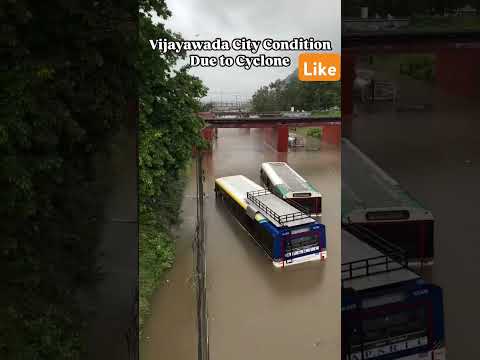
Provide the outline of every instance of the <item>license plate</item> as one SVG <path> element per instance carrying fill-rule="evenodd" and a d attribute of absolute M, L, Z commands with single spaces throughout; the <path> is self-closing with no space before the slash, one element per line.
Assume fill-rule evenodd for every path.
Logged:
<path fill-rule="evenodd" d="M 285 257 L 291 257 L 299 255 L 306 254 L 312 252 L 319 251 L 321 247 L 317 246 L 313 246 L 315 247 L 311 247 L 303 249 L 295 250 L 291 252 L 285 253 Z"/>

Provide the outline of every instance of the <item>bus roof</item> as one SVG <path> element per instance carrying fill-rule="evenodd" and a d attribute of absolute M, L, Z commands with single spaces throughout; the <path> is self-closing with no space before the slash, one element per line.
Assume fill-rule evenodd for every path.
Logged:
<path fill-rule="evenodd" d="M 408 218 L 418 220 L 432 220 L 433 216 L 429 211 L 425 209 L 414 199 L 393 179 L 380 168 L 354 145 L 346 139 L 342 139 L 342 219 L 346 222 L 351 222 L 353 217 L 360 217 L 365 218 L 365 213 L 373 211 L 395 211 L 408 210 Z"/>
<path fill-rule="evenodd" d="M 230 176 L 218 178 L 214 181 L 218 184 L 240 205 L 244 208 L 248 207 L 247 206 L 246 197 L 247 199 L 247 192 L 254 191 L 263 190 L 263 187 L 257 184 L 248 178 L 242 175 L 233 175 L 235 176 Z"/>
<path fill-rule="evenodd" d="M 303 225 L 316 221 L 307 215 L 302 213 L 296 208 L 285 201 L 279 198 L 243 175 L 236 175 L 216 179 L 216 183 L 220 186 L 238 203 L 245 209 L 249 206 L 266 218 L 276 226 L 280 227 L 284 226 L 291 227 Z"/>
<path fill-rule="evenodd" d="M 342 279 L 344 288 L 351 288 L 356 291 L 371 289 L 388 285 L 419 279 L 419 275 L 380 251 L 361 240 L 343 228 L 341 237 L 342 245 Z M 387 270 L 386 261 L 388 257 L 388 272 Z M 348 273 L 351 267 L 352 273 Z M 367 273 L 367 266 L 368 268 L 368 276 Z"/>
<path fill-rule="evenodd" d="M 310 192 L 319 193 L 316 189 L 294 170 L 285 162 L 266 162 L 262 164 L 262 168 L 270 179 L 273 185 L 283 184 L 287 187 L 290 192 Z"/>

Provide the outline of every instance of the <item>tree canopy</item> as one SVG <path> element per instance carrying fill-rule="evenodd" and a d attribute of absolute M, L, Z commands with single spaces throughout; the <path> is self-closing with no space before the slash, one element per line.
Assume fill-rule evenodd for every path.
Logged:
<path fill-rule="evenodd" d="M 134 75 L 136 11 L 127 2 L 99 1 L 51 1 L 47 7 L 45 2 L 21 0 L 1 2 L 0 9 L 3 35 L 0 39 L 2 50 L 2 71 L 0 77 L 0 187 L 0 271 L 3 290 L 0 309 L 0 359 L 80 359 L 83 351 L 81 336 L 85 325 L 84 310 L 78 302 L 78 291 L 98 277 L 95 254 L 98 243 L 98 221 L 103 211 L 103 195 L 106 191 L 108 179 L 102 177 L 113 136 L 129 121 L 128 102 L 136 96 Z"/>
<path fill-rule="evenodd" d="M 298 79 L 296 72 L 282 80 L 277 80 L 268 85 L 262 87 L 256 91 L 252 98 L 252 104 L 254 111 L 262 112 L 265 111 L 288 111 L 293 107 L 298 110 L 327 110 L 335 106 L 340 106 L 340 82 L 303 82 Z"/>
<path fill-rule="evenodd" d="M 150 299 L 162 274 L 173 262 L 174 240 L 170 230 L 178 221 L 183 189 L 183 177 L 186 166 L 191 158 L 194 147 L 201 147 L 203 144 L 200 132 L 204 124 L 196 114 L 200 109 L 200 98 L 206 94 L 206 89 L 198 78 L 191 76 L 188 72 L 188 67 L 177 68 L 176 63 L 184 56 L 172 52 L 162 55 L 150 48 L 149 40 L 163 38 L 180 40 L 180 36 L 165 28 L 164 21 L 171 15 L 164 1 L 142 1 L 139 22 L 140 29 L 139 52 L 137 67 L 139 83 L 139 184 L 140 218 L 140 316 L 141 328 L 150 311 Z M 154 14 L 159 18 L 160 22 L 154 22 Z"/>

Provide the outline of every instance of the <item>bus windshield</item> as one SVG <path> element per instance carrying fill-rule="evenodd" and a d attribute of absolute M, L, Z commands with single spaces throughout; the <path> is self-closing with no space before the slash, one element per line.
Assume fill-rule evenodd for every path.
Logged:
<path fill-rule="evenodd" d="M 315 232 L 308 231 L 303 233 L 293 235 L 285 239 L 285 258 L 293 257 L 313 252 L 317 252 L 320 251 L 319 234 Z"/>
<path fill-rule="evenodd" d="M 425 306 L 419 306 L 401 311 L 391 312 L 382 311 L 373 316 L 365 314 L 358 325 L 351 328 L 351 335 L 349 340 L 351 354 L 353 359 L 362 359 L 361 354 L 361 350 L 363 347 L 364 358 L 369 358 L 412 349 L 428 345 L 428 325 Z"/>
<path fill-rule="evenodd" d="M 318 240 L 318 235 L 313 234 L 309 232 L 309 235 L 300 235 L 296 237 L 290 239 L 290 241 L 291 247 L 296 249 L 298 248 L 302 248 L 306 246 L 309 246 L 313 244 L 318 244 L 319 238 Z"/>

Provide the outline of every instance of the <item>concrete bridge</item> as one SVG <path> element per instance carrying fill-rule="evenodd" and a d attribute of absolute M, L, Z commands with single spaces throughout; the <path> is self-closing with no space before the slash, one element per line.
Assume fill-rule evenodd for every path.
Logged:
<path fill-rule="evenodd" d="M 279 112 L 263 113 L 239 112 L 222 112 L 218 113 L 210 112 L 198 113 L 203 119 L 208 126 L 202 130 L 203 137 L 209 141 L 213 140 L 215 129 L 220 128 L 241 128 L 245 129 L 258 128 L 264 129 L 266 142 L 279 152 L 288 152 L 288 138 L 289 128 L 308 127 L 318 127 L 323 129 L 323 141 L 332 144 L 340 144 L 341 134 L 341 119 L 338 117 L 318 117 L 312 116 L 307 113 L 294 113 L 286 115 Z"/>
<path fill-rule="evenodd" d="M 355 77 L 355 65 L 358 57 L 364 55 L 413 53 L 418 54 L 424 53 L 433 54 L 436 58 L 436 80 L 440 89 L 446 93 L 455 96 L 474 96 L 479 94 L 480 65 L 480 32 L 464 31 L 444 33 L 440 32 L 422 33 L 405 31 L 396 33 L 379 33 L 375 34 L 369 33 L 343 34 L 342 41 L 342 118 L 344 136 L 350 137 L 353 118 L 353 84 Z"/>

